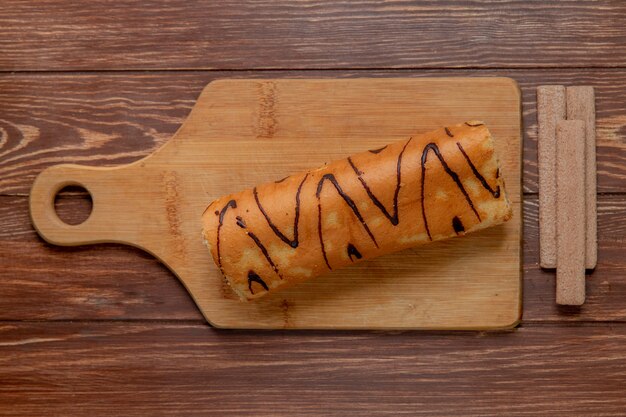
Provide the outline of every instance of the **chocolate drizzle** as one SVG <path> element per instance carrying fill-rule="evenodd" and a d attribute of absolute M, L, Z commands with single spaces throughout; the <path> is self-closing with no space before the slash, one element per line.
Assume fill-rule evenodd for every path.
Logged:
<path fill-rule="evenodd" d="M 484 124 L 485 123 L 470 124 L 469 122 L 465 122 L 464 124 L 470 127 L 474 127 L 483 126 Z"/>
<path fill-rule="evenodd" d="M 216 245 L 218 264 L 220 270 L 224 275 L 221 260 L 220 232 L 224 222 L 225 215 L 229 208 L 237 209 L 237 204 L 235 200 L 231 200 L 221 209 L 216 235 L 217 240 Z M 252 239 L 259 248 L 272 268 L 281 280 L 282 278 L 277 267 L 271 258 L 266 248 L 265 247 L 255 234 L 246 230 L 246 234 Z M 236 216 L 236 224 L 245 230 L 247 227 L 244 221 L 240 216 Z"/>
<path fill-rule="evenodd" d="M 500 198 L 500 186 L 497 186 L 495 190 L 491 188 L 484 177 L 480 174 L 463 148 L 459 142 L 456 142 L 457 146 L 461 152 L 468 163 L 472 171 L 475 176 L 486 190 L 489 191 L 494 198 Z M 496 173 L 496 179 L 499 175 L 499 167 Z"/>
<path fill-rule="evenodd" d="M 349 243 L 347 248 L 347 252 L 350 259 L 350 260 L 354 262 L 354 261 L 353 257 L 357 259 L 357 260 L 362 258 L 362 256 L 361 254 L 353 244 Z"/>
<path fill-rule="evenodd" d="M 464 226 L 459 218 L 460 217 L 454 216 L 452 221 L 452 225 L 454 230 L 457 235 L 465 232 Z"/>
<path fill-rule="evenodd" d="M 268 262 L 279 277 L 281 280 L 283 276 L 281 276 L 277 267 L 271 258 L 266 248 L 265 247 L 255 234 L 251 232 L 248 232 L 248 236 L 252 239 L 262 252 Z"/>
<path fill-rule="evenodd" d="M 320 244 L 323 257 L 326 264 L 329 269 L 332 269 L 330 265 L 327 257 L 324 243 L 323 238 L 322 228 L 321 223 L 322 225 L 321 210 L 321 203 L 318 197 L 318 237 Z"/>
<path fill-rule="evenodd" d="M 240 216 L 236 216 L 236 222 L 238 226 L 242 228 L 246 228 L 246 225 L 244 221 Z"/>
<path fill-rule="evenodd" d="M 439 160 L 445 172 L 450 176 L 464 196 L 479 221 L 481 220 L 480 216 L 476 210 L 471 199 L 468 194 L 459 178 L 458 174 L 455 172 L 448 166 L 440 152 L 438 147 L 435 143 L 431 142 L 424 149 L 421 160 L 421 200 L 422 216 L 427 234 L 430 240 L 432 239 L 427 220 L 425 206 L 425 186 L 426 164 L 429 152 L 432 150 Z"/>
<path fill-rule="evenodd" d="M 393 213 L 391 216 L 384 206 L 372 192 L 362 176 L 363 173 L 357 168 L 350 157 L 348 157 L 348 161 L 371 200 L 380 210 L 391 223 L 392 225 L 397 226 L 399 222 L 398 202 L 398 198 L 401 185 L 401 174 L 402 158 L 405 150 L 412 139 L 411 137 L 404 146 L 397 159 L 396 174 L 396 185 L 393 202 Z"/>
<path fill-rule="evenodd" d="M 378 154 L 379 153 L 385 149 L 386 149 L 388 145 L 386 145 L 382 147 L 377 149 L 367 151 L 374 154 Z"/>
<path fill-rule="evenodd" d="M 330 181 L 337 192 L 351 209 L 363 226 L 371 239 L 377 248 L 379 247 L 375 238 L 362 216 L 353 200 L 344 192 L 333 174 L 325 174 L 318 183 L 316 195 L 318 202 L 318 234 L 321 246 L 321 248 L 325 262 L 329 269 L 332 269 L 328 261 L 324 245 L 323 239 L 321 217 L 321 192 L 326 181 Z"/>
<path fill-rule="evenodd" d="M 224 217 L 228 209 L 231 208 L 235 209 L 237 206 L 236 200 L 230 200 L 221 210 L 219 214 L 219 223 L 217 228 L 216 237 L 217 242 L 216 242 L 218 266 L 223 275 L 224 273 L 221 262 L 220 243 L 220 232 L 223 225 Z"/>
<path fill-rule="evenodd" d="M 269 291 L 269 289 L 266 283 L 262 280 L 260 276 L 253 271 L 251 269 L 248 273 L 248 287 L 251 294 L 255 294 L 254 293 L 252 289 L 252 283 L 255 282 L 259 284 L 263 287 L 265 291 Z"/>
<path fill-rule="evenodd" d="M 256 187 L 253 190 L 254 197 L 257 205 L 263 215 L 268 223 L 268 224 L 275 234 L 284 242 L 293 248 L 297 248 L 299 244 L 298 236 L 299 230 L 300 200 L 300 194 L 303 186 L 309 174 L 307 173 L 299 185 L 295 198 L 296 203 L 295 204 L 294 231 L 294 237 L 292 241 L 284 235 L 273 222 L 261 204 L 258 195 Z"/>
<path fill-rule="evenodd" d="M 449 137 L 454 137 L 454 136 L 451 132 L 447 127 L 444 128 L 446 133 Z"/>

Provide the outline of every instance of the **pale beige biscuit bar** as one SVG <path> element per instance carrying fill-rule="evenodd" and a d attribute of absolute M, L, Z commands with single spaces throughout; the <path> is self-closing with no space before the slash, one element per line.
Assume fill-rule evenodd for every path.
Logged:
<path fill-rule="evenodd" d="M 583 305 L 585 298 L 585 233 L 586 229 L 585 220 L 586 209 L 585 204 L 585 122 L 576 120 L 562 120 L 557 123 L 556 135 L 557 145 L 556 159 L 557 187 L 557 268 L 556 299 L 558 305 Z"/>
<path fill-rule="evenodd" d="M 556 143 L 556 127 L 559 120 L 566 119 L 566 108 L 565 87 L 560 85 L 547 85 L 537 87 L 538 149 L 539 193 L 540 252 L 540 265 L 544 268 L 555 268 L 557 253 L 556 228 Z"/>
<path fill-rule="evenodd" d="M 595 99 L 593 87 L 587 86 L 574 86 L 566 88 L 567 118 L 573 120 L 581 120 L 585 122 L 586 162 L 586 178 L 585 182 L 586 192 L 586 243 L 585 266 L 588 270 L 596 267 L 597 261 L 597 217 L 596 194 L 596 142 L 595 119 Z"/>

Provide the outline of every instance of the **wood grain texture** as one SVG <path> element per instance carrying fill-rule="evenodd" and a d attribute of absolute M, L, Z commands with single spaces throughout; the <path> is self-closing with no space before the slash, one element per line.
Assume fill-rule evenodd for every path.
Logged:
<path fill-rule="evenodd" d="M 623 301 L 626 297 L 626 264 L 624 260 L 624 248 L 626 241 L 626 195 L 613 195 L 609 196 L 598 196 L 598 267 L 586 278 L 586 303 L 578 309 L 559 308 L 555 303 L 555 272 L 542 270 L 539 266 L 538 201 L 536 196 L 526 196 L 524 208 L 524 306 L 524 322 L 591 321 L 622 322 L 626 321 L 626 305 Z"/>
<path fill-rule="evenodd" d="M 76 248 L 51 246 L 43 242 L 32 228 L 28 214 L 27 197 L 0 197 L 0 266 L 0 320 L 165 320 L 169 319 L 202 321 L 202 316 L 178 280 L 167 269 L 142 251 L 121 245 L 94 245 Z M 555 305 L 555 273 L 542 271 L 539 265 L 538 238 L 538 202 L 536 196 L 526 196 L 524 204 L 524 292 L 524 323 L 565 321 L 576 322 L 626 322 L 626 265 L 623 260 L 623 248 L 626 243 L 626 196 L 599 196 L 598 205 L 599 259 L 598 268 L 587 278 L 587 297 L 585 305 L 578 311 L 563 310 Z M 75 196 L 67 196 L 62 203 L 68 214 L 80 214 L 81 201 Z"/>
<path fill-rule="evenodd" d="M 93 320 L 136 320 L 147 319 L 192 320 L 203 321 L 201 315 L 181 283 L 168 270 L 153 257 L 138 249 L 126 246 L 101 244 L 82 247 L 59 247 L 43 242 L 32 227 L 28 212 L 28 200 L 24 197 L 0 197 L 0 320 L 57 320 L 70 319 Z M 81 214 L 87 208 L 77 195 L 70 195 L 59 198 L 59 208 L 71 218 Z"/>
<path fill-rule="evenodd" d="M 490 329 L 514 326 L 520 319 L 521 145 L 520 97 L 518 87 L 510 78 L 473 78 L 385 79 L 319 80 L 221 80 L 207 85 L 184 124 L 164 147 L 140 162 L 112 168 L 95 168 L 68 164 L 49 167 L 37 177 L 30 194 L 30 211 L 34 226 L 46 241 L 59 245 L 72 246 L 96 243 L 123 243 L 144 249 L 165 263 L 182 281 L 209 322 L 215 326 L 230 328 Z M 452 126 L 474 118 L 484 121 L 495 138 L 494 145 L 513 214 L 512 221 L 467 237 L 429 244 L 400 255 L 396 253 L 333 272 L 244 304 L 228 289 L 199 234 L 201 217 L 210 202 L 235 190 L 242 190 L 361 152 L 446 126 Z M 70 182 L 84 185 L 94 198 L 93 214 L 80 226 L 67 226 L 54 214 L 52 202 L 56 191 Z M 457 172 L 468 164 L 459 154 L 460 167 L 447 160 Z M 409 163 L 418 164 L 420 151 Z M 273 257 L 277 250 L 268 248 Z"/>
<path fill-rule="evenodd" d="M 619 70 L 575 70 L 419 71 L 321 71 L 236 72 L 134 73 L 86 75 L 0 75 L 0 186 L 0 195 L 27 195 L 35 175 L 48 166 L 60 163 L 73 163 L 100 166 L 125 164 L 148 155 L 165 143 L 175 132 L 185 119 L 203 87 L 209 82 L 217 78 L 268 77 L 340 77 L 506 76 L 510 76 L 517 80 L 522 90 L 524 123 L 524 191 L 537 192 L 536 85 L 556 83 L 593 85 L 596 93 L 597 109 L 597 129 L 598 193 L 626 192 L 626 116 L 623 111 L 626 106 L 626 72 Z"/>
<path fill-rule="evenodd" d="M 91 2 L 78 8 L 70 1 L 47 1 L 5 0 L 0 15 L 0 70 L 9 71 L 23 70 L 168 69 L 354 68 L 535 67 L 613 67 L 626 65 L 626 4 L 611 0 L 595 1 L 537 2 L 516 1 L 403 1 L 383 2 L 368 0 L 358 2 L 280 1 L 155 1 L 127 0 L 112 2 Z"/>
<path fill-rule="evenodd" d="M 625 3 L 612 0 L 551 2 L 498 1 L 393 2 L 242 2 L 158 1 L 85 2 L 6 0 L 0 8 L 0 79 L 0 320 L 177 320 L 167 323 L 0 323 L 0 414 L 5 415 L 358 415 L 624 415 L 624 323 L 626 319 L 626 267 L 623 254 L 626 241 L 626 142 Z M 524 187 L 529 194 L 537 192 L 535 88 L 539 84 L 592 85 L 596 88 L 598 111 L 598 192 L 615 194 L 599 196 L 599 266 L 587 280 L 587 302 L 580 310 L 560 309 L 554 304 L 554 275 L 538 268 L 537 197 L 526 195 L 524 210 L 524 323 L 543 323 L 499 335 L 466 334 L 329 332 L 220 332 L 207 328 L 190 298 L 166 268 L 136 249 L 114 245 L 97 245 L 81 248 L 57 248 L 44 245 L 29 225 L 26 196 L 36 174 L 52 164 L 72 162 L 100 166 L 127 163 L 146 156 L 168 140 L 187 115 L 204 84 L 218 77 L 261 77 L 458 76 L 496 75 L 513 77 L 522 85 L 525 134 Z M 13 75 L 5 71 L 133 69 L 236 68 L 235 72 L 34 73 Z M 69 215 L 82 206 L 74 195 L 61 202 Z M 242 71 L 268 67 L 300 69 L 304 71 Z M 371 67 L 420 68 L 420 70 L 374 71 Z M 341 71 L 315 71 L 310 68 L 349 68 Z M 591 326 L 568 323 L 581 321 L 598 322 Z M 454 70 L 426 70 L 422 68 L 458 68 Z M 195 326 L 178 320 L 194 320 Z"/>
<path fill-rule="evenodd" d="M 178 415 L 201 416 L 361 416 L 365 415 L 490 416 L 561 416 L 586 415 L 621 416 L 626 406 L 623 388 L 626 383 L 626 326 L 532 326 L 505 333 L 483 334 L 404 332 L 262 332 L 218 331 L 203 325 L 158 323 L 1 323 L 0 328 L 0 407 L 4 416 L 33 415 L 91 416 L 95 415 L 156 416 Z"/>

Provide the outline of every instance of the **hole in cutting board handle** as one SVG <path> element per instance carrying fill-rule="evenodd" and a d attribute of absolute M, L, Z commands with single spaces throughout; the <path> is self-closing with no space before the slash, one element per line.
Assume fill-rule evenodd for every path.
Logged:
<path fill-rule="evenodd" d="M 84 223 L 91 215 L 93 208 L 93 202 L 92 197 L 88 190 L 82 186 L 77 184 L 72 184 L 64 187 L 55 194 L 54 201 L 54 209 L 59 219 L 65 223 L 72 226 Z"/>

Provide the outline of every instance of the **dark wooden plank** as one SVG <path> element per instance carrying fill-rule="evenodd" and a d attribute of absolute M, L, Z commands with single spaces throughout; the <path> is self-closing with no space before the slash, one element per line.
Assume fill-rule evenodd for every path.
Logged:
<path fill-rule="evenodd" d="M 368 415 L 559 416 L 586 415 L 621 416 L 626 408 L 626 397 L 622 394 L 626 381 L 626 325 L 576 326 L 534 326 L 497 334 L 450 334 L 415 332 L 396 333 L 350 332 L 252 332 L 217 331 L 202 325 L 179 325 L 152 323 L 5 323 L 0 324 L 0 406 L 3 416 L 64 415 L 185 416 L 359 416 Z"/>
<path fill-rule="evenodd" d="M 122 76 L 16 76 L 0 76 L 0 107 L 3 113 L 0 122 L 0 162 L 0 193 L 27 193 L 35 174 L 48 166 L 73 160 L 78 164 L 111 165 L 128 163 L 154 151 L 167 140 L 180 125 L 193 105 L 205 82 L 197 77 L 166 77 L 161 84 L 153 82 L 161 77 L 148 75 Z"/>
<path fill-rule="evenodd" d="M 230 0 L 217 2 L 120 0 L 115 2 L 88 2 L 78 7 L 71 1 L 50 0 L 31 2 L 24 0 L 4 0 L 0 15 L 0 70 L 10 71 L 21 70 L 185 69 L 342 68 L 544 67 L 626 66 L 626 3 L 608 0 L 526 2 L 522 0 L 501 1 L 403 1 L 382 2 L 375 0 L 333 2 L 273 0 L 251 1 Z"/>
<path fill-rule="evenodd" d="M 201 314 L 179 280 L 163 265 L 151 256 L 138 249 L 119 245 L 96 245 L 77 247 L 61 247 L 50 245 L 40 239 L 30 224 L 27 197 L 0 197 L 0 319 L 10 320 L 111 319 L 163 319 L 204 321 Z M 78 197 L 60 198 L 59 205 L 70 219 L 78 217 L 85 208 Z"/>
<path fill-rule="evenodd" d="M 133 248 L 115 245 L 100 245 L 72 248 L 49 246 L 39 239 L 29 222 L 26 197 L 0 197 L 0 307 L 0 320 L 119 319 L 150 319 L 203 320 L 190 298 L 173 274 L 151 257 Z M 626 195 L 599 196 L 599 258 L 597 270 L 587 280 L 587 301 L 580 310 L 558 309 L 555 304 L 555 272 L 541 271 L 538 262 L 538 239 L 537 196 L 526 196 L 524 208 L 524 322 L 581 321 L 626 321 L 626 260 L 622 254 L 626 237 Z M 81 204 L 77 197 L 61 198 L 61 206 L 71 219 L 81 217 Z"/>
<path fill-rule="evenodd" d="M 536 147 L 536 114 L 535 89 L 537 85 L 549 83 L 590 84 L 596 88 L 598 137 L 598 192 L 626 192 L 626 116 L 623 111 L 626 106 L 626 72 L 619 70 L 552 70 L 440 71 L 347 71 L 209 72 L 145 74 L 139 73 L 80 75 L 0 75 L 0 184 L 0 194 L 26 194 L 36 174 L 46 167 L 65 162 L 92 165 L 112 165 L 128 163 L 152 152 L 168 140 L 184 120 L 203 87 L 213 79 L 231 77 L 335 77 L 493 76 L 509 76 L 518 80 L 522 89 L 525 131 L 524 152 L 524 187 L 527 192 L 537 192 Z"/>

